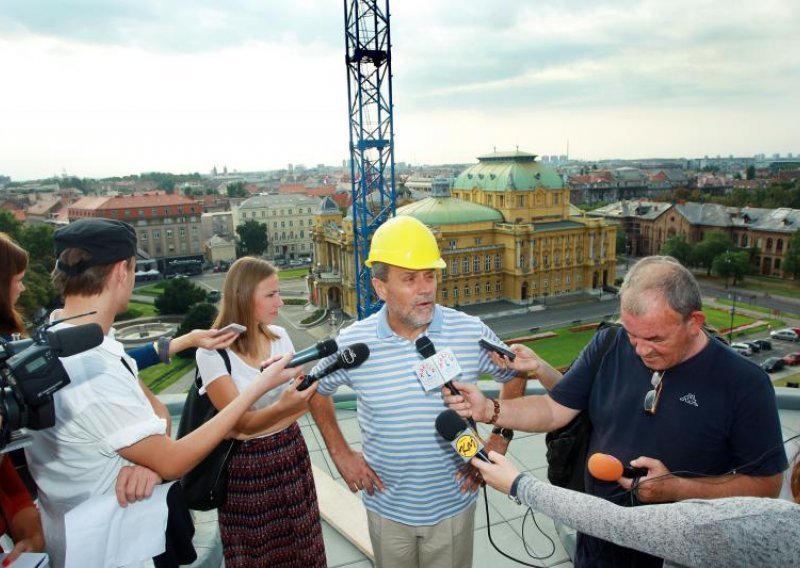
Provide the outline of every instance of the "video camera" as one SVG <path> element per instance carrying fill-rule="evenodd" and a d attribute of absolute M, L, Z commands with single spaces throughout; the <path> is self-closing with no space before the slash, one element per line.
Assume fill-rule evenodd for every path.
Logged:
<path fill-rule="evenodd" d="M 53 331 L 49 329 L 55 322 L 40 327 L 33 338 L 11 341 L 0 340 L 0 415 L 2 422 L 0 429 L 0 451 L 8 445 L 14 433 L 21 429 L 41 430 L 55 425 L 54 393 L 68 384 L 70 380 L 59 358 L 74 355 L 95 347 L 102 343 L 104 335 L 101 327 L 95 323 L 67 327 Z"/>

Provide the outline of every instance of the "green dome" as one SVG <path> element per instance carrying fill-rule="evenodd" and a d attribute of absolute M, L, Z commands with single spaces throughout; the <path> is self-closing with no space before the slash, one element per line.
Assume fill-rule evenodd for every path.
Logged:
<path fill-rule="evenodd" d="M 429 197 L 397 209 L 397 215 L 409 215 L 430 226 L 483 222 L 504 222 L 503 216 L 498 210 L 451 197 Z"/>
<path fill-rule="evenodd" d="M 478 158 L 479 163 L 469 167 L 455 179 L 453 189 L 470 190 L 476 188 L 488 191 L 504 191 L 508 189 L 529 190 L 541 187 L 545 189 L 560 189 L 564 187 L 562 179 L 554 170 L 540 162 L 535 161 L 537 155 L 516 151 L 514 152 L 498 152 Z"/>

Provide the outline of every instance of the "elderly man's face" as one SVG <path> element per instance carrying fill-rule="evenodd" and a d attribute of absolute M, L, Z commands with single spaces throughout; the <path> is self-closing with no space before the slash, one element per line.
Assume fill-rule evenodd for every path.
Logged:
<path fill-rule="evenodd" d="M 414 335 L 414 331 L 428 325 L 432 319 L 437 285 L 437 276 L 435 270 L 410 270 L 390 265 L 386 282 L 373 278 L 373 284 L 378 295 L 387 305 L 389 323 L 397 334 L 403 336 Z"/>
<path fill-rule="evenodd" d="M 695 312 L 685 321 L 678 313 L 671 309 L 663 299 L 653 296 L 648 303 L 649 307 L 645 313 L 637 315 L 630 313 L 623 309 L 621 315 L 621 321 L 637 354 L 648 368 L 660 371 L 675 366 L 688 358 L 702 330 L 704 319 L 702 312 Z"/>

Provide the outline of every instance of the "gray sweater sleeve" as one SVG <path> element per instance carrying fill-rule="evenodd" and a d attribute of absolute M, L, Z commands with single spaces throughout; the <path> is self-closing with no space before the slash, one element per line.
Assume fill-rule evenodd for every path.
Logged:
<path fill-rule="evenodd" d="M 516 494 L 523 504 L 581 532 L 666 559 L 665 565 L 716 567 L 800 566 L 800 505 L 777 499 L 742 497 L 707 500 L 689 500 L 676 503 L 630 507 L 622 507 L 597 497 L 553 486 L 526 474 L 520 479 Z"/>

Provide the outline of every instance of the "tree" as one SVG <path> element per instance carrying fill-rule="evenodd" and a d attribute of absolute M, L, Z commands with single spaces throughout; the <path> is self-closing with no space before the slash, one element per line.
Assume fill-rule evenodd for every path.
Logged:
<path fill-rule="evenodd" d="M 689 264 L 692 252 L 692 245 L 689 244 L 682 235 L 677 235 L 668 238 L 661 249 L 661 254 L 671 256 L 685 266 Z"/>
<path fill-rule="evenodd" d="M 706 267 L 708 276 L 711 272 L 714 258 L 726 251 L 733 248 L 733 244 L 727 234 L 721 231 L 711 231 L 706 233 L 702 241 L 695 245 L 690 258 L 691 265 Z"/>
<path fill-rule="evenodd" d="M 794 232 L 788 243 L 788 247 L 784 254 L 782 267 L 784 273 L 791 274 L 794 279 L 800 278 L 800 229 Z"/>
<path fill-rule="evenodd" d="M 154 305 L 160 314 L 185 314 L 189 309 L 193 305 L 206 300 L 207 292 L 196 285 L 186 278 L 176 278 L 165 283 L 164 288 L 164 293 L 155 299 Z"/>
<path fill-rule="evenodd" d="M 730 286 L 735 286 L 745 275 L 752 272 L 752 266 L 749 251 L 727 251 L 716 256 L 712 262 L 714 272 L 720 276 L 726 278 L 732 277 L 733 280 Z"/>
<path fill-rule="evenodd" d="M 228 197 L 247 197 L 247 193 L 244 182 L 232 182 L 227 185 L 227 193 Z"/>
<path fill-rule="evenodd" d="M 755 165 L 751 165 L 746 168 L 746 178 L 747 180 L 751 180 L 755 179 Z"/>
<path fill-rule="evenodd" d="M 207 329 L 211 327 L 217 315 L 217 310 L 215 306 L 206 302 L 202 302 L 191 306 L 182 323 L 176 333 L 176 337 L 185 334 L 195 329 Z M 189 348 L 179 353 L 178 357 L 194 359 L 196 350 L 195 348 Z"/>
<path fill-rule="evenodd" d="M 626 233 L 619 227 L 616 234 L 616 251 L 617 255 L 628 254 L 628 238 Z"/>
<path fill-rule="evenodd" d="M 239 239 L 239 250 L 242 255 L 253 255 L 257 256 L 262 254 L 267 250 L 268 244 L 267 231 L 266 226 L 254 220 L 249 220 L 235 228 Z"/>

